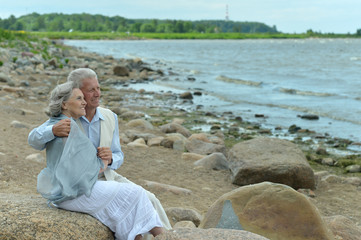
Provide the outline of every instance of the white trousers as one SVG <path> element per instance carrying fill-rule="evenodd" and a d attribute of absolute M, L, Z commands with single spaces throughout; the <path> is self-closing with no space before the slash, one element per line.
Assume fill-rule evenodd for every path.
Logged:
<path fill-rule="evenodd" d="M 171 225 L 168 218 L 162 205 L 155 195 L 149 191 L 145 190 L 148 197 L 156 211 L 163 225 L 164 229 L 168 230 L 172 229 Z M 129 180 L 125 177 L 124 177 L 113 170 L 109 168 L 104 172 L 105 178 L 108 181 L 115 181 L 123 183 L 129 183 L 136 184 Z"/>
<path fill-rule="evenodd" d="M 162 224 L 144 189 L 138 185 L 125 183 L 121 183 L 113 181 L 97 181 L 93 187 L 90 196 L 82 195 L 74 199 L 68 200 L 60 203 L 59 207 L 67 210 L 86 213 L 91 215 L 108 227 L 115 233 L 115 240 L 133 240 L 138 234 L 149 235 L 149 231 L 155 227 L 161 227 Z"/>

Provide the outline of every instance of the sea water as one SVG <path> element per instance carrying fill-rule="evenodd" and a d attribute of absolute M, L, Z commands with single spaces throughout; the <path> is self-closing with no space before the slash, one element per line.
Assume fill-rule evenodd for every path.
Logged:
<path fill-rule="evenodd" d="M 203 92 L 203 97 L 193 97 L 194 105 L 202 105 L 204 110 L 216 112 L 231 112 L 235 115 L 250 121 L 260 121 L 264 126 L 273 127 L 278 126 L 286 128 L 293 124 L 305 129 L 310 129 L 322 134 L 327 133 L 335 137 L 350 139 L 356 141 L 361 141 L 361 39 L 286 39 L 278 40 L 266 39 L 264 40 L 108 40 L 67 40 L 64 44 L 79 47 L 84 51 L 94 52 L 105 55 L 110 55 L 116 58 L 140 58 L 144 61 L 164 71 L 167 76 L 161 79 L 156 79 L 149 84 L 131 85 L 132 89 L 143 88 L 150 91 L 158 91 L 171 90 L 175 92 L 194 91 L 199 91 Z M 299 117 L 306 114 L 315 114 L 319 116 L 319 120 L 306 120 Z M 262 114 L 266 117 L 261 120 L 255 118 L 255 114 Z"/>

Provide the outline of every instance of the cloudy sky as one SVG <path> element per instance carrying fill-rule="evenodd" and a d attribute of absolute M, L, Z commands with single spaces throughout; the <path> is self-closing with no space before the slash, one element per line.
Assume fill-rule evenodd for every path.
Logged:
<path fill-rule="evenodd" d="M 63 0 L 59 1 L 43 0 L 0 0 L 0 19 L 8 18 L 11 14 L 17 17 L 34 12 L 41 13 L 63 13 L 67 14 L 80 13 L 100 14 L 110 16 L 121 16 L 127 18 L 135 18 L 191 20 L 220 20 L 225 19 L 227 6 L 229 19 L 235 21 L 252 21 L 261 22 L 271 26 L 276 26 L 279 31 L 289 33 L 300 33 L 305 32 L 310 29 L 324 33 L 355 33 L 357 29 L 361 29 L 361 0 L 242 0 L 181 0 L 177 1 L 171 0 Z"/>

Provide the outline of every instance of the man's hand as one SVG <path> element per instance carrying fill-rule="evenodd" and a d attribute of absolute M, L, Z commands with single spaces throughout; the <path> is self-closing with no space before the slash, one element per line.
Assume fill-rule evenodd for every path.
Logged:
<path fill-rule="evenodd" d="M 71 120 L 69 119 L 64 119 L 62 120 L 61 120 L 54 125 L 53 124 L 52 130 L 53 134 L 58 137 L 68 137 L 71 127 Z"/>
<path fill-rule="evenodd" d="M 104 172 L 107 168 L 108 166 L 108 161 L 104 160 L 102 160 L 104 165 L 104 168 L 101 168 L 99 172 L 100 173 Z"/>
<path fill-rule="evenodd" d="M 108 161 L 108 164 L 106 165 L 111 164 L 112 160 L 112 152 L 110 148 L 108 147 L 98 147 L 97 149 L 98 153 L 97 151 L 97 156 L 101 158 L 104 161 L 102 162 L 107 161 Z"/>

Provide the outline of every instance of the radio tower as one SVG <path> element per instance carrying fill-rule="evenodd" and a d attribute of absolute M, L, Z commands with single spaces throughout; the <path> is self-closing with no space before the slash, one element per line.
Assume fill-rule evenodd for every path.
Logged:
<path fill-rule="evenodd" d="M 228 21 L 229 19 L 228 8 L 228 4 L 226 4 L 226 13 L 225 20 Z"/>

